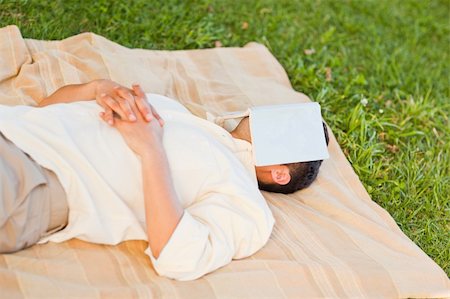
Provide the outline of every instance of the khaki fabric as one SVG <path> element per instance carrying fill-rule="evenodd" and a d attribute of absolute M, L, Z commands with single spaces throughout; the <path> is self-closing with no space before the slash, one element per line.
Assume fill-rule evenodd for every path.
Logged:
<path fill-rule="evenodd" d="M 68 209 L 64 191 L 55 174 L 51 171 L 40 166 L 0 133 L 0 249 L 1 253 L 10 253 L 34 245 L 40 238 L 56 231 L 67 225 Z"/>
<path fill-rule="evenodd" d="M 248 258 L 237 260 L 195 281 L 181 282 L 157 276 L 148 257 L 144 254 L 147 244 L 142 241 L 128 241 L 115 246 L 99 245 L 73 240 L 58 244 L 37 245 L 18 253 L 0 256 L 0 293 L 7 298 L 38 297 L 42 298 L 75 297 L 100 298 L 104 297 L 123 298 L 367 298 L 450 297 L 449 278 L 423 251 L 404 235 L 390 215 L 371 199 L 331 134 L 329 147 L 330 159 L 323 161 L 318 178 L 311 187 L 291 195 L 264 193 L 276 220 L 275 228 L 269 241 L 259 252 Z M 267 48 L 253 42 L 241 48 L 224 48 L 182 51 L 152 51 L 141 49 L 128 49 L 93 33 L 85 33 L 60 41 L 42 41 L 22 38 L 19 29 L 13 25 L 0 29 L 0 102 L 7 105 L 25 104 L 32 105 L 61 86 L 101 78 L 108 78 L 128 86 L 135 82 L 140 83 L 146 92 L 158 93 L 177 99 L 196 115 L 206 118 L 206 112 L 216 115 L 229 111 L 244 110 L 250 106 L 268 104 L 302 102 L 310 101 L 306 96 L 293 90 L 284 70 Z"/>

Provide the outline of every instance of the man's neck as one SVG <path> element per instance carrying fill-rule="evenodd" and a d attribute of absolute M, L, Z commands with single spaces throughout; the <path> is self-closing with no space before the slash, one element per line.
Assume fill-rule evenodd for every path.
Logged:
<path fill-rule="evenodd" d="M 240 123 L 238 125 L 231 133 L 231 135 L 235 138 L 236 138 L 248 141 L 250 144 L 251 142 L 251 137 L 249 125 L 249 117 L 245 117 L 247 118 L 242 119 Z"/>

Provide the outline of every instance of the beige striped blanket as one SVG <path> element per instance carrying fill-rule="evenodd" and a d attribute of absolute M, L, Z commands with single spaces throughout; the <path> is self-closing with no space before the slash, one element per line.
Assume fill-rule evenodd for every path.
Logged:
<path fill-rule="evenodd" d="M 264 193 L 276 220 L 275 228 L 269 241 L 260 251 L 248 258 L 237 260 L 195 281 L 181 282 L 157 276 L 145 252 L 146 244 L 141 241 L 128 241 L 115 246 L 104 246 L 73 240 L 59 244 L 53 243 L 38 245 L 14 254 L 0 255 L 0 298 L 254 298 L 394 298 L 417 297 L 450 297 L 450 282 L 443 270 L 417 246 L 405 236 L 388 213 L 372 201 L 332 135 L 329 148 L 331 158 L 324 161 L 317 181 L 309 188 L 290 196 Z M 255 105 L 310 101 L 306 96 L 293 90 L 284 70 L 267 48 L 257 43 L 250 43 L 242 48 L 224 48 L 178 51 L 158 51 L 126 48 L 93 33 L 84 33 L 59 41 L 43 41 L 23 38 L 17 26 L 0 28 L 0 103 L 11 105 L 23 104 L 32 105 L 62 85 L 83 82 L 99 78 L 108 78 L 128 86 L 135 82 L 140 83 L 146 92 L 158 93 L 177 99 L 198 116 L 205 117 L 207 111 L 214 114 L 239 110 Z"/>

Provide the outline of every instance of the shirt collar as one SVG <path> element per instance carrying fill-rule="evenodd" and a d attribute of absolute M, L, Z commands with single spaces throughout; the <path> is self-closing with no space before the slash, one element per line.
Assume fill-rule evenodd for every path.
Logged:
<path fill-rule="evenodd" d="M 257 183 L 257 179 L 253 154 L 253 148 L 251 143 L 245 140 L 232 137 L 235 145 L 235 150 L 234 152 L 237 157 L 249 172 L 256 183 Z"/>
<path fill-rule="evenodd" d="M 250 110 L 227 113 L 221 116 L 215 116 L 207 112 L 207 120 L 208 120 L 218 125 L 227 131 L 231 140 L 233 140 L 234 152 L 237 157 L 249 172 L 256 183 L 257 183 L 257 179 L 255 167 L 255 163 L 253 153 L 253 148 L 251 143 L 247 141 L 242 139 L 234 138 L 230 133 L 239 123 L 240 119 L 250 115 L 249 114 Z"/>

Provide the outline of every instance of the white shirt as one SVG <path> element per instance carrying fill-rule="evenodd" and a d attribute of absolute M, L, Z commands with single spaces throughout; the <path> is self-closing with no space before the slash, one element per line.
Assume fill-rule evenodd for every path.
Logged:
<path fill-rule="evenodd" d="M 175 230 L 156 260 L 148 247 L 145 251 L 152 261 L 157 274 L 180 280 L 192 280 L 227 264 L 233 259 L 243 258 L 251 255 L 265 245 L 269 238 L 274 224 L 274 218 L 264 198 L 258 189 L 250 144 L 244 140 L 235 139 L 224 129 L 208 121 L 192 115 L 181 105 L 175 101 L 159 95 L 148 94 L 148 99 L 165 121 L 163 140 L 175 189 L 179 200 L 185 211 Z M 104 123 L 97 115 L 102 109 L 93 101 L 57 104 L 39 108 L 27 106 L 0 106 L 0 131 L 9 139 L 41 165 L 55 172 L 66 193 L 69 207 L 69 224 L 65 229 L 41 240 L 40 244 L 48 241 L 60 242 L 73 238 L 104 244 L 116 244 L 126 240 L 147 240 L 143 191 L 140 159 L 127 145 L 118 131 Z"/>

